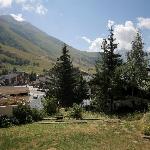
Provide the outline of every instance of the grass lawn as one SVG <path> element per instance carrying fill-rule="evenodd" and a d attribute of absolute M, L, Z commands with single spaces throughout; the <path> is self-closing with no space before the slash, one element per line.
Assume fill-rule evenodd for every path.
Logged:
<path fill-rule="evenodd" d="M 36 123 L 8 128 L 4 128 L 0 129 L 0 150 L 39 150 L 150 150 L 150 140 L 145 140 L 147 139 L 142 138 L 141 131 L 141 120 L 132 121 L 124 120 L 119 121 L 116 119 L 111 119 L 106 117 L 102 117 L 101 120 L 94 121 L 90 119 L 87 124 L 42 124 Z"/>

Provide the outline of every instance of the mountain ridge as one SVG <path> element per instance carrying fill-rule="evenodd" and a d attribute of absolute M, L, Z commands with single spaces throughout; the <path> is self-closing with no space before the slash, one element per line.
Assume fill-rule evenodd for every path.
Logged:
<path fill-rule="evenodd" d="M 54 37 L 53 37 L 42 31 L 28 22 L 25 21 L 21 22 L 16 21 L 12 16 L 6 15 L 2 15 L 4 16 L 0 16 L 0 44 L 1 46 L 0 51 L 1 57 L 0 55 L 1 68 L 5 67 L 8 68 L 14 67 L 14 66 L 21 70 L 30 71 L 40 72 L 43 70 L 41 69 L 46 69 L 51 68 L 54 64 L 56 60 L 61 54 L 61 50 L 64 44 L 62 41 Z M 70 50 L 70 54 L 74 64 L 76 67 L 80 67 L 82 70 L 89 71 L 93 71 L 95 61 L 97 57 L 97 53 L 88 52 L 82 51 L 80 51 L 68 45 L 68 49 Z M 30 60 L 30 65 L 28 64 L 20 66 L 14 63 L 12 65 L 8 60 L 16 61 L 16 59 Z M 39 62 L 39 66 L 35 66 L 35 64 L 38 64 Z M 7 53 L 11 53 L 8 57 Z M 14 57 L 12 56 L 15 55 Z M 49 63 L 49 68 L 48 66 Z"/>

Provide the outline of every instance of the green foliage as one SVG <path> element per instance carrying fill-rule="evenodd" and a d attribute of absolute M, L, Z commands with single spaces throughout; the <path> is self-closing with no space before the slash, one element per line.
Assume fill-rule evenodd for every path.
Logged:
<path fill-rule="evenodd" d="M 144 125 L 149 125 L 150 127 L 150 112 L 149 112 L 145 114 L 144 115 L 144 116 L 142 120 Z"/>
<path fill-rule="evenodd" d="M 7 75 L 8 74 L 8 70 L 6 69 L 2 69 L 2 72 L 1 70 L 0 75 Z"/>
<path fill-rule="evenodd" d="M 51 115 L 57 113 L 58 109 L 58 102 L 56 98 L 52 97 L 47 97 L 43 100 L 43 104 L 45 112 L 49 115 Z"/>
<path fill-rule="evenodd" d="M 12 125 L 11 122 L 10 118 L 4 115 L 1 115 L 0 118 L 0 128 L 6 128 L 11 126 Z"/>
<path fill-rule="evenodd" d="M 146 126 L 145 128 L 144 126 L 144 135 L 149 136 L 150 136 L 150 126 Z"/>
<path fill-rule="evenodd" d="M 94 92 L 94 97 L 98 106 L 99 108 L 100 106 L 100 110 L 104 111 L 108 111 L 112 112 L 112 108 L 114 96 L 114 90 L 116 86 L 115 77 L 114 79 L 115 75 L 116 68 L 122 64 L 122 60 L 119 58 L 122 57 L 118 54 L 115 54 L 114 52 L 117 47 L 117 43 L 116 45 L 115 42 L 114 35 L 113 30 L 111 26 L 110 33 L 108 39 L 104 39 L 102 44 L 101 49 L 105 50 L 101 54 L 101 59 L 98 59 L 97 63 L 96 61 L 96 74 L 92 84 L 94 84 L 93 90 Z"/>
<path fill-rule="evenodd" d="M 60 91 L 59 89 L 60 96 L 59 94 L 60 104 L 63 106 L 71 106 L 73 104 L 74 100 L 74 95 L 75 97 L 74 93 L 75 81 L 76 83 L 74 75 L 73 67 L 70 57 L 68 49 L 67 51 L 67 46 L 65 45 L 62 50 L 62 54 L 58 60 L 56 66 L 55 66 L 56 68 L 59 80 L 58 83 L 59 81 L 59 87 Z"/>
<path fill-rule="evenodd" d="M 4 62 L 2 63 L 7 63 L 13 65 L 18 65 L 22 66 L 25 65 L 29 65 L 30 64 L 30 60 L 22 58 L 21 59 L 18 55 L 17 57 L 17 54 L 3 50 L 4 49 L 0 49 L 0 55 L 1 53 L 0 61 Z"/>
<path fill-rule="evenodd" d="M 44 115 L 44 113 L 40 110 L 35 109 L 31 109 L 29 105 L 27 105 L 19 104 L 17 108 L 14 108 L 13 113 L 14 119 L 18 120 L 19 124 L 23 124 L 32 123 L 34 121 L 39 121 L 43 119 Z"/>
<path fill-rule="evenodd" d="M 79 104 L 84 99 L 85 99 L 89 97 L 88 92 L 88 90 L 86 82 L 83 78 L 78 68 L 74 68 L 70 57 L 68 49 L 67 51 L 67 46 L 65 45 L 62 50 L 62 55 L 57 60 L 57 62 L 54 67 L 50 70 L 49 75 L 49 83 L 47 84 L 48 86 L 47 88 L 49 89 L 47 93 L 47 97 L 55 97 L 59 102 L 61 106 L 65 107 L 69 107 L 73 105 L 73 103 L 77 103 Z"/>
<path fill-rule="evenodd" d="M 90 97 L 89 92 L 89 88 L 87 83 L 85 79 L 83 79 L 83 77 L 79 72 L 79 74 L 77 78 L 77 82 L 76 85 L 77 83 L 75 90 L 75 97 L 76 101 L 74 101 L 78 104 L 80 104 L 84 99 L 88 99 Z"/>
<path fill-rule="evenodd" d="M 10 122 L 11 120 L 12 125 L 19 125 L 19 122 L 17 118 L 15 117 L 10 117 Z"/>
<path fill-rule="evenodd" d="M 42 110 L 38 110 L 34 108 L 32 110 L 32 115 L 31 113 L 33 121 L 38 122 L 36 121 L 41 121 L 44 117 L 45 115 L 43 111 Z"/>
<path fill-rule="evenodd" d="M 74 103 L 72 108 L 70 114 L 71 117 L 77 119 L 82 119 L 82 116 L 83 110 L 81 106 L 75 103 Z"/>
<path fill-rule="evenodd" d="M 31 106 L 20 104 L 19 104 L 17 108 L 14 108 L 13 112 L 13 116 L 17 118 L 15 119 L 18 119 L 20 125 L 21 124 L 32 123 L 33 122 L 32 115 L 32 111 L 30 107 Z"/>
<path fill-rule="evenodd" d="M 36 73 L 34 73 L 33 70 L 29 76 L 30 81 L 35 81 L 36 79 Z"/>
<path fill-rule="evenodd" d="M 123 74 L 122 76 L 126 82 L 132 86 L 132 96 L 136 96 L 135 95 L 134 91 L 136 87 L 140 89 L 141 89 L 146 85 L 148 76 L 147 68 L 148 62 L 145 58 L 146 55 L 143 49 L 144 48 L 141 36 L 139 32 L 137 32 L 137 34 L 133 42 L 132 43 L 132 48 L 130 52 L 128 54 L 128 59 L 126 64 L 125 65 L 125 69 L 123 70 Z"/>
<path fill-rule="evenodd" d="M 36 109 L 31 109 L 29 106 L 25 105 L 20 105 L 22 104 L 18 105 L 18 107 L 13 110 L 13 117 L 10 117 L 2 115 L 0 117 L 0 127 L 4 128 L 9 127 L 13 125 L 17 125 L 22 124 L 32 123 L 34 121 L 39 121 L 43 119 L 44 115 L 45 114 L 41 111 Z"/>
<path fill-rule="evenodd" d="M 132 43 L 132 48 L 130 52 L 128 54 L 127 62 L 123 64 L 121 58 L 120 60 L 120 55 L 114 53 L 114 51 L 117 47 L 117 44 L 114 44 L 115 39 L 114 38 L 113 30 L 111 27 L 110 34 L 110 35 L 107 40 L 105 38 L 102 44 L 102 48 L 104 51 L 101 55 L 101 59 L 97 61 L 96 66 L 96 74 L 94 79 L 92 82 L 92 95 L 95 101 L 96 107 L 99 111 L 109 112 L 126 113 L 132 112 L 135 111 L 147 111 L 147 105 L 148 101 L 145 99 L 149 99 L 150 92 L 149 91 L 149 82 L 147 68 L 147 61 L 145 56 L 146 56 L 145 52 L 143 50 L 143 45 L 141 36 L 139 32 L 137 34 L 133 42 Z M 129 104 L 131 105 L 127 105 L 127 102 L 131 103 Z"/>

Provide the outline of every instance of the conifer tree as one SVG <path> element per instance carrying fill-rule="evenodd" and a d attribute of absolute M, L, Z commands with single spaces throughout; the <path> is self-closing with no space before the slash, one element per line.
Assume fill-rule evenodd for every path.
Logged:
<path fill-rule="evenodd" d="M 128 57 L 126 67 L 126 80 L 132 87 L 132 96 L 134 96 L 134 89 L 136 88 L 140 88 L 144 87 L 144 83 L 145 84 L 148 77 L 147 66 L 147 60 L 145 58 L 146 54 L 143 49 L 144 48 L 144 44 L 143 44 L 141 36 L 139 32 L 138 31 L 134 40 L 133 42 L 132 40 L 132 48 L 130 52 L 128 53 Z"/>
<path fill-rule="evenodd" d="M 76 103 L 79 104 L 84 100 L 89 98 L 90 94 L 89 96 L 89 89 L 88 85 L 86 81 L 83 77 L 81 73 L 79 73 L 77 78 L 78 82 L 77 80 L 77 85 L 75 91 Z"/>
<path fill-rule="evenodd" d="M 50 76 L 48 85 L 49 85 L 48 89 L 49 89 L 47 93 L 47 97 L 52 97 L 56 98 L 59 103 L 62 107 L 69 107 L 73 105 L 73 103 L 78 103 L 78 104 L 82 102 L 82 100 L 87 98 L 86 83 L 81 76 L 82 76 L 78 68 L 74 68 L 70 57 L 69 52 L 66 45 L 65 44 L 62 50 L 62 55 L 58 58 L 55 66 L 50 70 L 49 75 Z"/>
<path fill-rule="evenodd" d="M 62 50 L 62 55 L 58 58 L 56 66 L 55 65 L 58 77 L 59 91 L 58 90 L 59 94 L 58 94 L 59 96 L 60 104 L 63 106 L 71 106 L 73 104 L 74 98 L 75 79 L 74 74 L 72 62 L 70 58 L 69 51 L 67 50 L 67 46 L 65 45 Z"/>
<path fill-rule="evenodd" d="M 118 54 L 115 54 L 115 49 L 116 49 L 118 44 L 115 43 L 114 33 L 112 26 L 110 29 L 110 34 L 108 38 L 109 39 L 104 39 L 102 44 L 101 48 L 103 51 L 104 52 L 100 54 L 101 56 L 100 60 L 97 61 L 96 66 L 96 75 L 94 81 L 96 85 L 97 83 L 97 89 L 96 98 L 102 111 L 106 111 L 106 109 L 109 109 L 111 111 L 114 109 L 112 108 L 113 102 L 113 96 L 114 78 L 116 68 L 122 64 L 122 60 L 119 58 L 122 57 Z"/>

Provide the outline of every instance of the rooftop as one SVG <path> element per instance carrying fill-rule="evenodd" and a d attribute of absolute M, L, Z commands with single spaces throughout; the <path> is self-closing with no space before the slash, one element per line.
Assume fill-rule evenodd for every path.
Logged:
<path fill-rule="evenodd" d="M 4 94 L 8 95 L 15 94 L 22 94 L 29 93 L 29 88 L 27 87 L 19 87 L 7 86 L 4 86 L 0 87 L 0 94 Z"/>

